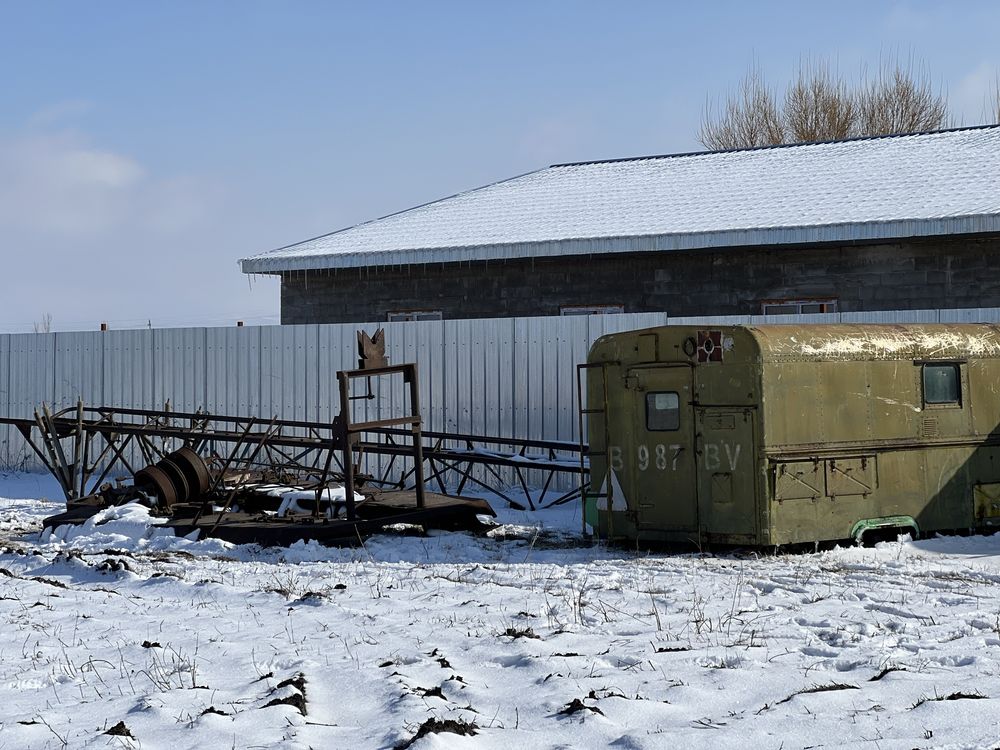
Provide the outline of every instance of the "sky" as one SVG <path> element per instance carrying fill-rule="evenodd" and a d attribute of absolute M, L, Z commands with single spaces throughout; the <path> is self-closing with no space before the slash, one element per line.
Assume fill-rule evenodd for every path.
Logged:
<path fill-rule="evenodd" d="M 701 150 L 696 135 L 707 102 L 722 98 L 754 62 L 776 86 L 783 86 L 804 58 L 828 60 L 849 77 L 891 55 L 919 60 L 948 97 L 958 125 L 982 123 L 986 96 L 1000 67 L 1000 2 L 699 2 L 480 2 L 132 1 L 0 2 L 0 331 L 29 331 L 50 316 L 52 330 L 209 325 L 278 323 L 280 286 L 274 277 L 246 277 L 237 260 L 553 163 Z"/>

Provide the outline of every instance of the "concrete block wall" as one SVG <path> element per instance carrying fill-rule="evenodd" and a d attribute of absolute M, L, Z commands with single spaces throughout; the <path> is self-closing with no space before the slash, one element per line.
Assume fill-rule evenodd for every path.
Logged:
<path fill-rule="evenodd" d="M 386 320 L 389 311 L 422 309 L 441 310 L 445 319 L 559 315 L 562 305 L 621 304 L 627 313 L 665 312 L 672 316 L 760 315 L 763 300 L 822 297 L 836 298 L 840 312 L 942 308 L 1000 307 L 1000 236 L 921 239 L 894 243 L 830 246 L 746 248 L 681 252 L 562 257 L 452 264 L 434 264 L 290 273 L 281 280 L 281 315 L 283 324 L 350 322 L 358 320 Z"/>

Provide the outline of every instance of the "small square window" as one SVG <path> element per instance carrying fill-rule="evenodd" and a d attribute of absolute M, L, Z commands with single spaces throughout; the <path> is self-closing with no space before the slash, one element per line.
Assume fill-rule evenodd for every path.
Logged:
<path fill-rule="evenodd" d="M 387 312 L 387 318 L 388 322 L 419 321 L 428 320 L 443 320 L 442 312 L 438 310 L 398 310 Z"/>
<path fill-rule="evenodd" d="M 624 313 L 624 306 L 616 304 L 603 304 L 599 305 L 580 306 L 576 305 L 565 305 L 560 307 L 560 315 L 566 316 L 571 315 L 619 314 Z"/>
<path fill-rule="evenodd" d="M 837 312 L 837 301 L 833 299 L 818 299 L 804 300 L 775 300 L 762 302 L 762 311 L 765 316 L 780 315 L 819 314 Z"/>
<path fill-rule="evenodd" d="M 961 404 L 961 396 L 960 371 L 958 363 L 942 363 L 940 364 L 924 364 L 922 374 L 924 401 L 925 405 L 952 404 Z"/>
<path fill-rule="evenodd" d="M 675 431 L 679 429 L 680 418 L 679 397 L 678 392 L 651 392 L 646 394 L 646 427 L 648 431 Z"/>

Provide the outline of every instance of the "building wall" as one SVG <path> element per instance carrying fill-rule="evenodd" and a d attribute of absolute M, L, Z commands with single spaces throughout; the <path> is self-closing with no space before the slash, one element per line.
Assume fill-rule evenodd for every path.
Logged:
<path fill-rule="evenodd" d="M 1000 306 L 1000 236 L 913 240 L 900 243 L 836 246 L 745 248 L 683 252 L 561 257 L 454 264 L 436 264 L 291 273 L 281 283 L 282 324 L 385 320 L 390 310 L 441 310 L 445 319 L 558 315 L 562 305 L 623 305 L 625 312 L 664 312 L 676 316 L 760 314 L 765 300 L 816 298 L 835 298 L 840 312 Z"/>

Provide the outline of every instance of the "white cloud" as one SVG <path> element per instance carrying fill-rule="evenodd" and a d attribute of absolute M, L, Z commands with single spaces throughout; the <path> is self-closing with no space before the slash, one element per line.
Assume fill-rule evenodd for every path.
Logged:
<path fill-rule="evenodd" d="M 145 228 L 157 231 L 173 231 L 189 227 L 206 216 L 212 203 L 220 197 L 219 189 L 193 176 L 155 177 L 134 158 L 92 144 L 76 133 L 32 133 L 0 139 L 0 232 L 16 231 L 41 236 L 88 237 L 126 228 Z"/>
<path fill-rule="evenodd" d="M 28 135 L 0 141 L 0 228 L 69 234 L 99 232 L 121 221 L 126 213 L 128 195 L 143 178 L 143 170 L 136 162 L 120 155 L 91 147 L 68 135 Z"/>

